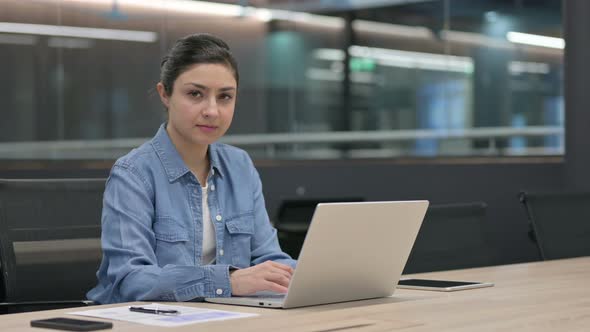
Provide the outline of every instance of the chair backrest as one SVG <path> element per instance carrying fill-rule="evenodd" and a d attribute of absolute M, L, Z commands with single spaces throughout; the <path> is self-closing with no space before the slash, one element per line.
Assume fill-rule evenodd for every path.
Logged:
<path fill-rule="evenodd" d="M 519 197 L 526 210 L 542 260 L 557 259 L 590 255 L 590 193 L 579 192 L 575 193 L 532 193 L 522 192 Z"/>
<path fill-rule="evenodd" d="M 483 202 L 431 205 L 428 209 L 420 230 L 403 273 L 405 274 L 454 269 L 477 267 L 492 265 L 495 263 L 495 255 L 485 239 L 484 225 L 485 227 L 487 205 Z"/>
<path fill-rule="evenodd" d="M 105 185 L 105 179 L 50 179 L 14 180 L 2 179 L 0 183 L 0 255 L 4 297 L 0 301 L 5 302 L 76 300 L 86 299 L 85 293 L 96 284 L 96 271 L 100 263 L 101 255 L 100 245 L 102 197 Z"/>
<path fill-rule="evenodd" d="M 277 217 L 274 225 L 277 230 L 279 242 L 282 250 L 292 257 L 296 259 L 298 256 L 302 246 L 313 215 L 316 207 L 318 203 L 341 202 L 355 202 L 364 201 L 364 198 L 350 197 L 342 197 L 344 198 L 302 199 L 284 200 L 279 207 Z"/>

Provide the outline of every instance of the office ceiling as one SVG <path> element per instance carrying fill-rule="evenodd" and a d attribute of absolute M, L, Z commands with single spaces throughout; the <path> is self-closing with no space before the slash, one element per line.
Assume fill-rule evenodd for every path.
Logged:
<path fill-rule="evenodd" d="M 442 7 L 447 0 L 206 0 L 211 2 L 227 3 L 264 8 L 294 10 L 308 12 L 320 13 L 368 9 L 377 9 L 381 10 L 385 9 L 411 7 L 420 9 L 424 9 Z M 453 9 L 462 12 L 468 11 L 476 8 L 478 9 L 485 8 L 490 10 L 494 10 L 499 8 L 508 9 L 545 10 L 543 9 L 560 10 L 562 0 L 448 0 L 448 2 Z"/>
<path fill-rule="evenodd" d="M 481 31 L 482 27 L 492 19 L 503 18 L 517 23 L 523 30 L 532 31 L 556 36 L 561 34 L 561 14 L 562 0 L 218 0 L 214 2 L 230 3 L 265 8 L 290 10 L 340 16 L 347 12 L 353 12 L 355 18 L 380 22 L 429 27 L 434 30 L 441 29 L 445 23 L 450 23 L 456 29 L 464 31 Z M 447 16 L 449 22 L 444 21 Z"/>
<path fill-rule="evenodd" d="M 279 9 L 288 10 L 317 13 L 334 12 L 354 10 L 370 8 L 377 8 L 415 3 L 438 1 L 436 0 L 218 0 L 214 2 L 218 2 L 237 4 L 263 8 Z"/>

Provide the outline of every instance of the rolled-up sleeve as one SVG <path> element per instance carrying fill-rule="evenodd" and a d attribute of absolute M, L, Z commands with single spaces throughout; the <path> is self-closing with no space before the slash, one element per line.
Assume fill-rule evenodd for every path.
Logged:
<path fill-rule="evenodd" d="M 131 166 L 115 165 L 112 170 L 106 186 L 103 202 L 102 225 L 102 239 L 103 259 L 97 275 L 99 280 L 98 285 L 87 294 L 89 299 L 101 303 L 110 303 L 143 300 L 185 301 L 203 297 L 231 296 L 231 290 L 228 265 L 185 266 L 175 265 L 159 266 L 155 252 L 156 240 L 152 225 L 154 220 L 154 192 L 149 182 L 142 178 L 141 174 Z"/>

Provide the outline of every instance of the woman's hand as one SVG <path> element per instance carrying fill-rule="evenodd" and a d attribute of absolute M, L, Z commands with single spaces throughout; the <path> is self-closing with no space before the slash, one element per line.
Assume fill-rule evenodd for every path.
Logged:
<path fill-rule="evenodd" d="M 230 280 L 232 291 L 232 295 L 236 295 L 240 296 L 253 294 L 260 291 L 271 291 L 281 293 L 286 293 L 294 270 L 290 266 L 271 261 L 265 262 L 245 269 L 235 270 L 230 273 Z"/>

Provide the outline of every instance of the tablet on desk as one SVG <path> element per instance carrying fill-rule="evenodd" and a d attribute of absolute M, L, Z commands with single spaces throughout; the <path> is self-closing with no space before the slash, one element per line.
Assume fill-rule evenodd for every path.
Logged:
<path fill-rule="evenodd" d="M 403 279 L 399 281 L 397 288 L 402 289 L 432 290 L 433 291 L 443 291 L 447 292 L 454 291 L 470 289 L 486 287 L 490 287 L 494 285 L 493 283 L 485 282 L 476 282 L 460 281 L 442 280 L 420 279 Z"/>

